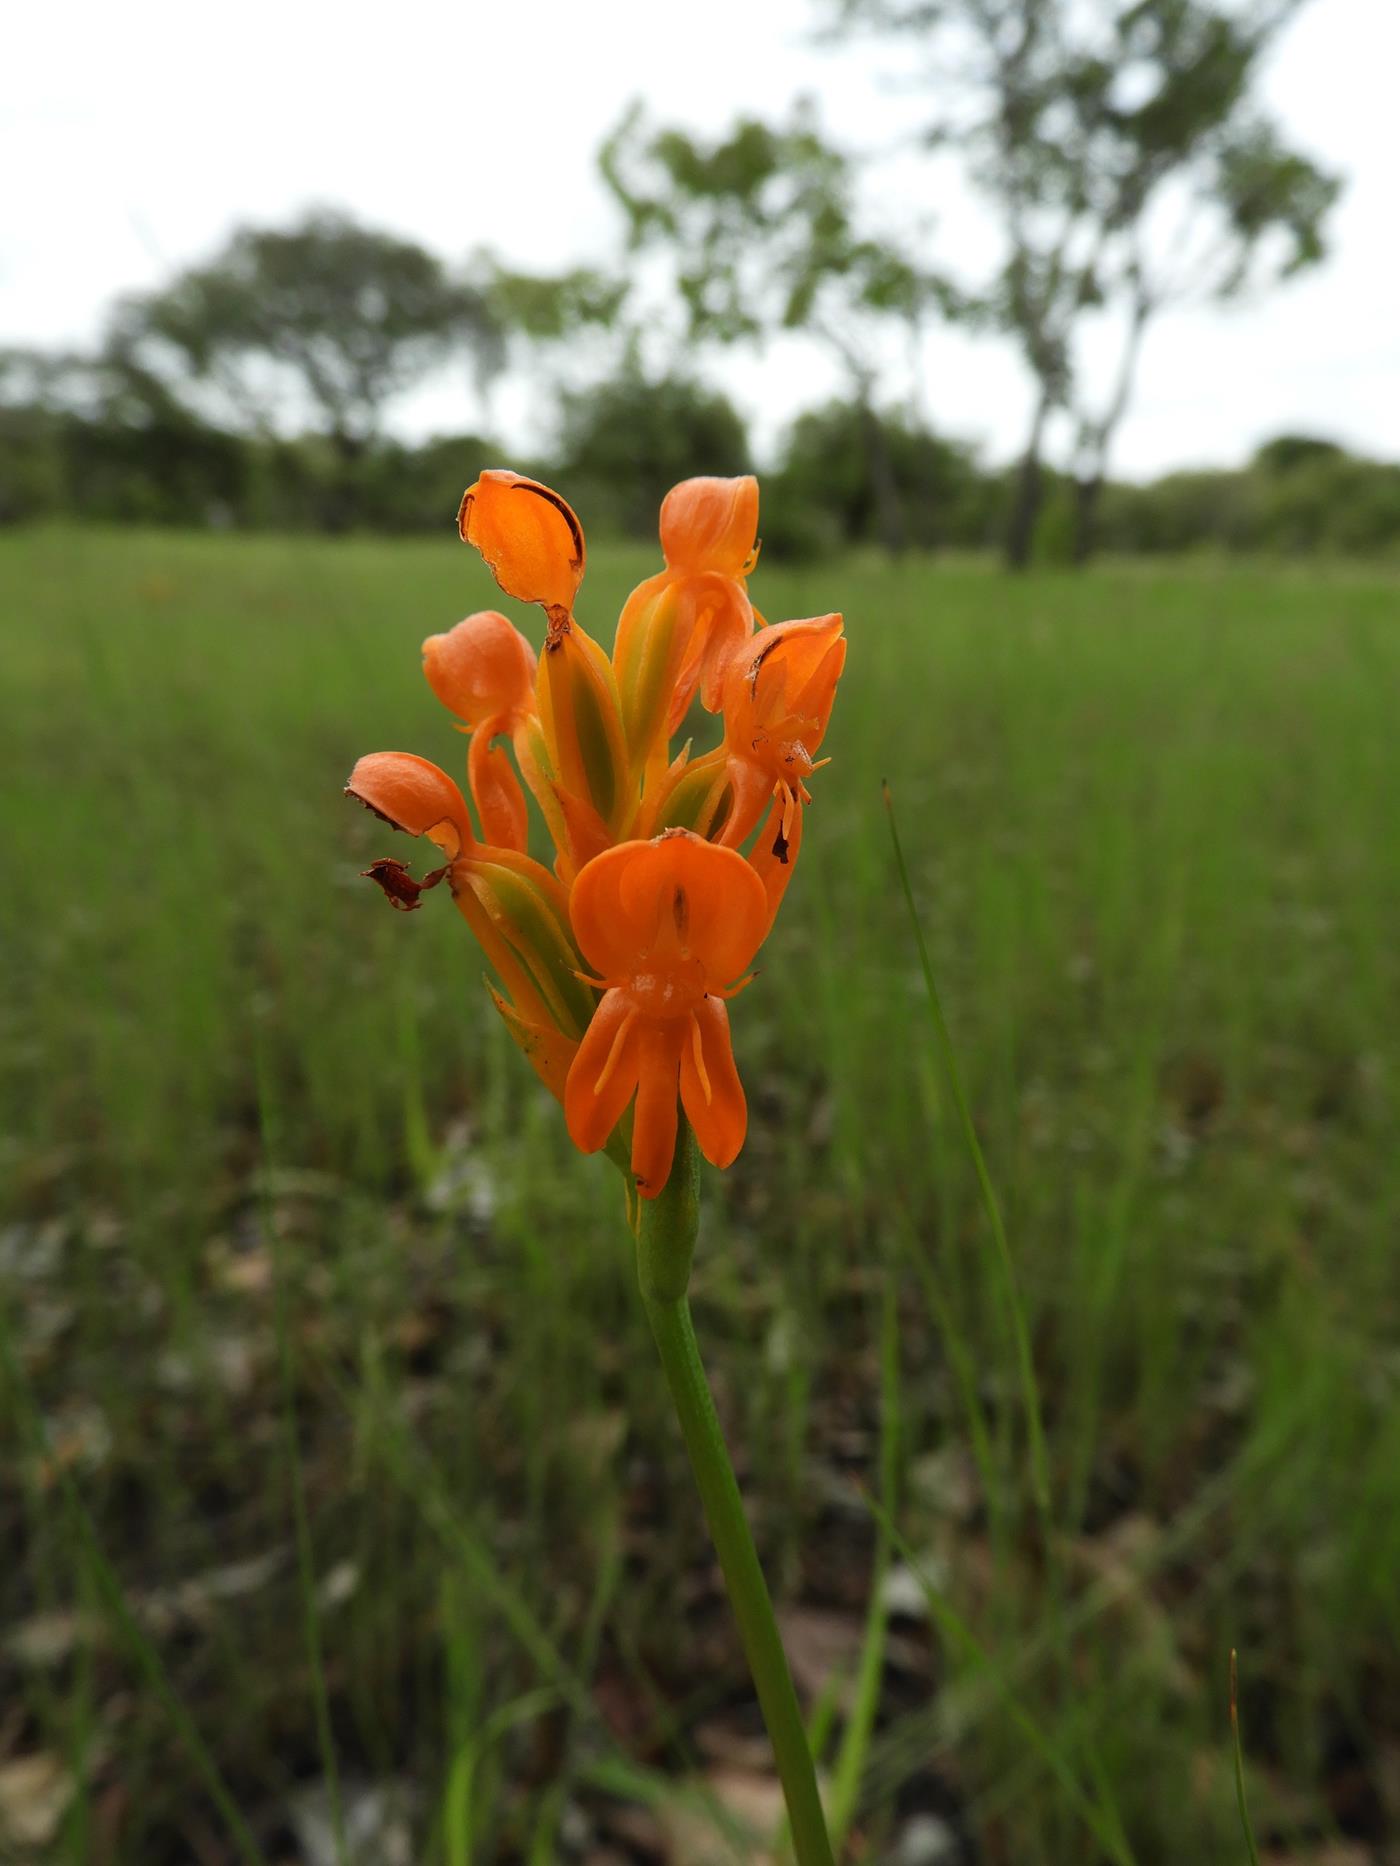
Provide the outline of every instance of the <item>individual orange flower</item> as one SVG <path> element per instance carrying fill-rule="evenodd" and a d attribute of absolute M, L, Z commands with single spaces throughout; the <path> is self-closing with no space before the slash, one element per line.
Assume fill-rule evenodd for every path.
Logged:
<path fill-rule="evenodd" d="M 754 616 L 745 585 L 757 559 L 758 485 L 752 475 L 731 479 L 704 477 L 683 481 L 667 494 L 660 512 L 660 537 L 667 568 L 636 587 L 619 620 L 613 656 L 629 743 L 636 768 L 641 770 L 676 731 L 698 689 L 709 711 L 720 710 L 725 663 L 753 631 Z"/>
<path fill-rule="evenodd" d="M 535 712 L 535 656 L 532 647 L 501 613 L 483 610 L 465 618 L 448 632 L 428 637 L 422 644 L 424 674 L 435 694 L 461 720 L 471 735 L 468 763 L 469 786 L 486 842 L 522 851 L 527 847 L 528 817 L 523 791 L 505 752 L 493 743 L 499 735 L 514 738 Z"/>
<path fill-rule="evenodd" d="M 458 907 L 472 929 L 507 993 L 488 987 L 515 1040 L 551 1091 L 562 1100 L 565 1077 L 595 1005 L 592 990 L 581 978 L 581 958 L 571 933 L 566 892 L 554 876 L 523 852 L 476 842 L 464 798 L 453 779 L 430 761 L 409 753 L 385 752 L 361 757 L 347 782 L 346 791 L 392 827 L 431 840 L 447 858 L 441 867 L 419 880 L 394 858 L 377 860 L 367 871 L 395 907 L 408 911 L 419 908 L 422 895 L 446 880 Z"/>
<path fill-rule="evenodd" d="M 770 796 L 781 804 L 781 835 L 791 838 L 797 813 L 810 799 L 805 780 L 825 761 L 813 758 L 825 736 L 846 653 L 839 613 L 765 626 L 727 667 L 723 697 L 725 762 L 730 794 L 729 810 L 717 838 L 727 846 L 739 845 L 752 833 Z"/>
<path fill-rule="evenodd" d="M 678 1129 L 677 1095 L 706 1158 L 724 1168 L 738 1155 L 746 1132 L 747 1108 L 732 1050 L 725 999 L 735 993 L 767 929 L 768 911 L 763 882 L 744 858 L 684 830 L 670 830 L 654 840 L 624 842 L 601 854 L 581 871 L 571 893 L 570 912 L 575 938 L 605 991 L 569 1070 L 563 1102 L 570 1135 L 582 1152 L 595 1152 L 605 1144 L 635 1096 L 631 1167 L 641 1197 L 655 1198 L 669 1177 Z"/>
<path fill-rule="evenodd" d="M 570 614 L 585 567 L 585 543 L 581 526 L 568 503 L 552 489 L 507 469 L 485 470 L 464 495 L 458 513 L 459 536 L 477 548 L 501 588 L 513 598 L 542 605 L 551 619 Z"/>
<path fill-rule="evenodd" d="M 769 818 L 752 845 L 749 857 L 768 893 L 771 916 L 776 914 L 800 849 L 803 806 L 811 800 L 805 781 L 822 761 L 812 758 L 824 738 L 845 656 L 841 616 L 831 615 L 765 626 L 728 665 L 724 694 L 725 740 L 720 746 L 693 758 L 684 752 L 652 787 L 639 819 L 649 834 L 678 825 L 733 848 L 745 842 L 759 824 L 765 805 L 772 799 Z"/>

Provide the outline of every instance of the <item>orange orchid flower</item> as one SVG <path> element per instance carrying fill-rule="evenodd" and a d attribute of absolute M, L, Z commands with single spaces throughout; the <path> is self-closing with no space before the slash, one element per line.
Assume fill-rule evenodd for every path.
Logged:
<path fill-rule="evenodd" d="M 425 678 L 471 739 L 466 770 L 481 840 L 458 784 L 430 761 L 407 753 L 377 753 L 358 762 L 346 790 L 395 827 L 436 843 L 445 860 L 421 879 L 388 857 L 366 871 L 402 911 L 445 880 L 497 976 L 487 987 L 512 1036 L 564 1107 L 570 1135 L 585 1152 L 604 1148 L 629 1173 L 630 1197 L 654 1198 L 668 1180 L 682 1106 L 703 1154 L 727 1166 L 742 1147 L 747 1117 L 725 1010 L 779 909 L 801 848 L 808 779 L 817 766 L 846 652 L 839 614 L 762 626 L 746 590 L 757 556 L 758 486 L 751 477 L 688 479 L 668 493 L 659 518 L 665 569 L 639 586 L 624 606 L 611 659 L 573 614 L 587 556 L 581 525 L 559 493 L 512 471 L 484 471 L 463 496 L 458 522 L 507 595 L 545 609 L 548 629 L 539 657 L 503 613 L 482 610 L 422 643 Z M 668 741 L 696 694 L 724 720 L 723 743 L 693 758 L 688 745 L 668 767 Z M 522 779 L 537 801 L 556 851 L 553 874 L 527 854 L 529 819 Z"/>
<path fill-rule="evenodd" d="M 730 847 L 743 842 L 752 833 L 770 796 L 781 805 L 781 835 L 791 838 L 797 813 L 811 799 L 805 780 L 825 761 L 813 758 L 825 736 L 846 653 L 841 615 L 829 615 L 765 626 L 727 667 L 724 687 L 725 761 L 732 802 L 718 839 Z"/>
<path fill-rule="evenodd" d="M 535 653 L 524 637 L 500 612 L 483 610 L 465 618 L 448 632 L 427 637 L 422 646 L 424 674 L 436 697 L 461 720 L 472 736 L 468 759 L 469 786 L 486 842 L 522 851 L 527 844 L 528 818 L 524 794 L 506 755 L 494 742 L 498 736 L 513 737 L 535 714 Z"/>
<path fill-rule="evenodd" d="M 639 585 L 628 600 L 619 621 L 613 657 L 629 742 L 637 768 L 642 768 L 677 730 L 699 687 L 703 704 L 713 713 L 720 709 L 725 663 L 753 631 L 754 615 L 745 584 L 757 560 L 758 485 L 752 475 L 729 479 L 702 477 L 684 481 L 669 491 L 661 507 L 660 536 L 666 569 Z"/>
<path fill-rule="evenodd" d="M 731 1163 L 744 1143 L 747 1115 L 745 1098 L 733 1057 L 725 999 L 736 992 L 768 926 L 767 901 L 761 879 L 742 857 L 684 830 L 671 830 L 654 840 L 621 843 L 586 865 L 571 892 L 570 913 L 577 944 L 600 976 L 592 982 L 606 991 L 570 1067 L 563 1103 L 570 1136 L 583 1152 L 601 1149 L 635 1097 L 631 1166 L 641 1197 L 655 1198 L 668 1179 L 677 1135 L 677 1094 L 705 1157 L 721 1168 Z"/>

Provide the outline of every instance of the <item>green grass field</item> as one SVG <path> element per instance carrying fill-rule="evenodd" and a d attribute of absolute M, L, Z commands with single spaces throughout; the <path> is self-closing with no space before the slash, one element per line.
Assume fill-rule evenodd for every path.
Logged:
<path fill-rule="evenodd" d="M 893 1569 L 876 1723 L 861 1768 L 849 1858 L 896 1861 L 914 1815 L 936 1817 L 947 1863 L 1243 1862 L 1228 1721 L 1228 1652 L 1239 1647 L 1247 1782 L 1261 1851 L 1286 1860 L 1377 1861 L 1400 1824 L 1400 731 L 1400 583 L 1352 571 L 1132 567 L 1009 582 L 978 566 L 840 561 L 802 571 L 761 567 L 753 594 L 769 618 L 842 608 L 851 652 L 794 886 L 733 1027 L 752 1112 L 747 1151 L 709 1190 L 694 1291 L 698 1325 L 826 1762 L 849 1722 L 874 1573 Z M 763 1772 L 742 1668 L 637 1299 L 612 1169 L 580 1157 L 481 990 L 479 957 L 445 896 L 400 916 L 357 874 L 374 856 L 422 854 L 339 794 L 357 753 L 399 747 L 452 763 L 462 747 L 418 673 L 420 638 L 499 598 L 471 552 L 454 545 L 53 533 L 0 536 L 3 757 L 0 1050 L 0 1858 L 138 1866 L 333 1859 L 313 1830 L 372 1823 L 396 1795 L 413 1862 L 594 1860 L 757 1858 L 736 1824 L 734 1778 Z M 1006 1296 L 939 1059 L 879 792 L 886 778 L 1025 1300 L 1049 1440 L 1053 1556 L 1038 1525 Z M 649 552 L 597 549 L 579 612 L 602 639 Z M 382 1836 L 350 1861 L 398 1859 Z"/>

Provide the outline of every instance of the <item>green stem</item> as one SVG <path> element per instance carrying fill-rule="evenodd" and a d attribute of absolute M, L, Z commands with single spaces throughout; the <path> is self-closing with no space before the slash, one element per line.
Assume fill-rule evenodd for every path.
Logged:
<path fill-rule="evenodd" d="M 660 1196 L 643 1202 L 638 1237 L 638 1270 L 644 1304 L 660 1356 L 772 1745 L 786 1802 L 797 1866 L 832 1866 L 833 1858 L 806 1734 L 762 1569 L 756 1552 L 695 1337 L 686 1294 L 698 1218 L 699 1162 L 693 1135 L 682 1118 L 671 1176 Z"/>

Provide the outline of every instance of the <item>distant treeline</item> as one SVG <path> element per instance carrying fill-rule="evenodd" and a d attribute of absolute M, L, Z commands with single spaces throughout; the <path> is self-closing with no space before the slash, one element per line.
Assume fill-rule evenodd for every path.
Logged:
<path fill-rule="evenodd" d="M 462 488 L 484 463 L 507 463 L 507 450 L 480 434 L 440 436 L 416 446 L 379 438 L 349 450 L 316 433 L 293 439 L 241 434 L 203 421 L 173 403 L 74 409 L 35 395 L 0 403 L 0 524 L 61 520 L 245 530 L 435 532 L 450 524 Z M 768 552 L 796 559 L 863 543 L 891 549 L 997 548 L 1016 492 L 1013 470 L 983 466 L 973 447 L 857 405 L 834 402 L 795 421 L 775 467 L 763 475 L 763 537 Z M 1107 483 L 1098 502 L 1097 542 L 1111 552 L 1152 553 L 1198 550 L 1386 556 L 1400 554 L 1400 465 L 1361 458 L 1322 438 L 1284 435 L 1266 444 L 1241 470 L 1176 472 L 1148 484 Z M 593 533 L 654 538 L 659 500 L 671 483 L 698 470 L 727 474 L 750 470 L 751 455 L 743 423 L 727 398 L 696 383 L 626 374 L 565 401 L 559 446 L 548 460 L 508 460 L 559 483 L 590 516 Z M 1036 554 L 1044 561 L 1067 561 L 1074 550 L 1077 486 L 1067 477 L 1049 474 L 1036 535 Z M 880 422 L 880 445 L 871 447 L 871 418 Z"/>

